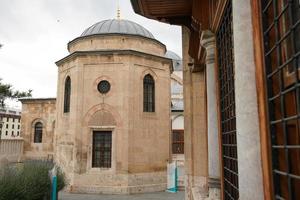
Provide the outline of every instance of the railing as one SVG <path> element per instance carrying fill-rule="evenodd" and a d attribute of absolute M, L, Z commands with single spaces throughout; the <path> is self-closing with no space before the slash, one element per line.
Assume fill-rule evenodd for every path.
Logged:
<path fill-rule="evenodd" d="M 1 139 L 0 142 L 0 161 L 4 159 L 7 159 L 8 162 L 15 162 L 19 161 L 23 154 L 23 139 Z"/>

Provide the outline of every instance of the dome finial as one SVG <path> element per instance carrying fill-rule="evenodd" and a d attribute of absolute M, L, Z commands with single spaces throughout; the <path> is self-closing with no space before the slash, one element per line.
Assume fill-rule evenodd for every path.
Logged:
<path fill-rule="evenodd" d="M 118 6 L 117 4 L 117 19 L 120 20 L 120 9 L 119 0 L 117 2 Z"/>

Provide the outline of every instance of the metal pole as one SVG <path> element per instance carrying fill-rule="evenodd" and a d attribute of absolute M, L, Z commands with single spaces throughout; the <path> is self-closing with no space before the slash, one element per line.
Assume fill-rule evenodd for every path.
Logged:
<path fill-rule="evenodd" d="M 52 181 L 52 200 L 56 200 L 57 194 L 56 195 L 57 191 L 57 176 L 55 176 L 57 175 L 53 176 Z"/>

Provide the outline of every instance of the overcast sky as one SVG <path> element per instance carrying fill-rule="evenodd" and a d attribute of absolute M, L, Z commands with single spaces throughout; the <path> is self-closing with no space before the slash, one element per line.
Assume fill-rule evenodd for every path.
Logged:
<path fill-rule="evenodd" d="M 56 97 L 57 69 L 55 62 L 68 55 L 67 47 L 67 43 L 78 36 L 87 28 L 97 22 L 102 20 L 116 18 L 117 0 L 0 0 L 0 44 L 4 44 L 0 51 L 0 76 L 3 80 L 3 82 L 12 84 L 15 89 L 22 90 L 33 89 L 33 97 Z M 173 51 L 181 56 L 181 28 L 177 26 L 172 26 L 142 17 L 134 13 L 129 0 L 120 0 L 121 18 L 137 22 L 150 31 L 154 37 L 166 45 L 168 49 Z"/>

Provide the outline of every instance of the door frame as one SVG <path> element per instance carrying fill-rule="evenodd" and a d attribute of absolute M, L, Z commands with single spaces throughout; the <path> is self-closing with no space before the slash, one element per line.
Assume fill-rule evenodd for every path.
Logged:
<path fill-rule="evenodd" d="M 263 32 L 261 18 L 262 20 L 261 11 L 261 4 L 260 0 L 251 0 L 252 13 L 253 35 L 254 57 L 255 61 L 256 75 L 257 95 L 259 118 L 260 122 L 259 124 L 260 134 L 260 138 L 261 142 L 260 145 L 261 149 L 262 165 L 262 170 L 264 186 L 264 196 L 266 200 L 272 199 L 273 189 L 273 180 L 271 172 L 272 167 L 270 147 L 271 146 L 270 141 L 270 135 L 268 127 L 267 97 L 266 96 L 267 93 L 265 77 L 264 58 L 263 36 L 262 34 Z"/>
<path fill-rule="evenodd" d="M 97 173 L 114 174 L 116 173 L 116 130 L 115 126 L 90 126 L 89 137 L 89 142 L 88 147 L 89 145 L 87 164 L 87 172 L 93 173 Z M 106 168 L 92 167 L 93 142 L 93 138 L 94 132 L 111 132 L 112 137 L 111 158 L 111 168 Z"/>

